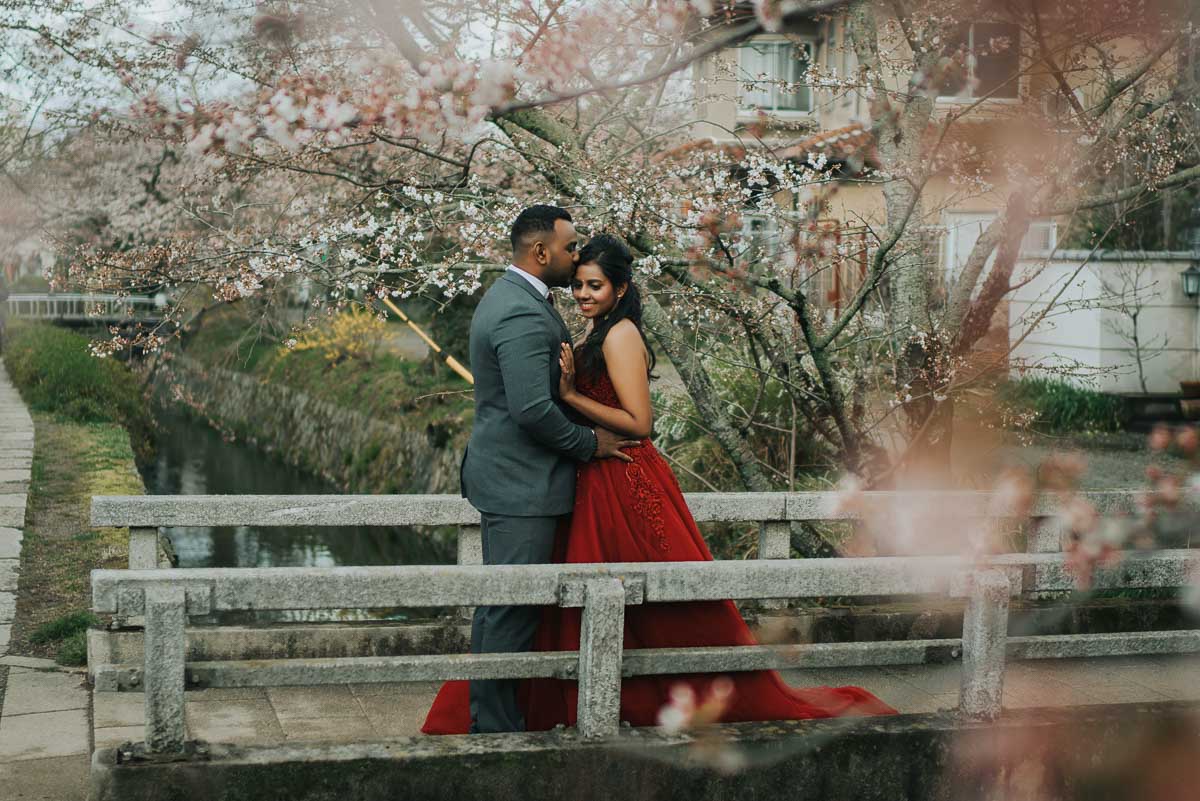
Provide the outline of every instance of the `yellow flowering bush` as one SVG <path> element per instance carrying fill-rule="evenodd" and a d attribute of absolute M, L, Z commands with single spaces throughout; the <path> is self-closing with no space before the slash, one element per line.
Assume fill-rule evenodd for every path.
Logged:
<path fill-rule="evenodd" d="M 361 307 L 351 307 L 297 340 L 287 342 L 286 347 L 293 351 L 315 350 L 321 352 L 330 364 L 337 364 L 347 360 L 372 361 L 385 331 L 385 323 L 380 317 Z"/>

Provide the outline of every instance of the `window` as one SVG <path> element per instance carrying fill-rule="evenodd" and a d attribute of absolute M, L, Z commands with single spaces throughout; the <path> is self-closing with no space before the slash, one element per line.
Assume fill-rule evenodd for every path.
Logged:
<path fill-rule="evenodd" d="M 942 246 L 942 259 L 947 278 L 952 280 L 962 270 L 979 238 L 995 218 L 995 213 L 955 213 L 946 214 L 947 223 Z M 1021 250 L 1027 252 L 1053 251 L 1057 246 L 1057 223 L 1047 220 L 1034 220 L 1023 240 Z M 985 270 L 989 268 L 994 257 L 994 251 Z"/>
<path fill-rule="evenodd" d="M 838 72 L 839 80 L 846 82 L 850 80 L 852 72 L 850 58 L 851 43 L 848 36 L 845 24 L 839 26 L 841 36 L 840 41 L 839 67 Z M 843 89 L 842 106 L 848 107 L 858 102 L 860 93 L 858 89 Z"/>
<path fill-rule="evenodd" d="M 822 37 L 824 42 L 822 66 L 835 78 L 838 84 L 845 82 L 850 74 L 849 50 L 851 45 L 843 19 L 834 17 L 825 21 L 822 28 Z M 833 90 L 834 98 L 840 98 L 839 106 L 846 109 L 855 103 L 855 91 L 839 86 Z"/>
<path fill-rule="evenodd" d="M 1057 224 L 1050 221 L 1035 221 L 1031 225 L 1022 242 L 1022 251 L 1033 252 L 1043 252 L 1052 251 L 1057 248 Z"/>
<path fill-rule="evenodd" d="M 1016 99 L 1019 93 L 1020 53 L 1020 29 L 1016 25 L 1008 23 L 985 23 L 981 22 L 962 26 L 945 48 L 945 53 L 961 61 L 963 68 L 950 75 L 940 89 L 943 99 L 999 98 Z"/>
<path fill-rule="evenodd" d="M 762 214 L 748 213 L 743 216 L 742 241 L 745 256 L 753 261 L 775 258 L 779 255 L 782 247 L 782 237 L 775 217 Z"/>
<path fill-rule="evenodd" d="M 810 113 L 813 109 L 812 89 L 803 83 L 812 58 L 812 45 L 808 42 L 776 41 L 753 41 L 738 48 L 739 105 L 742 109 L 781 112 Z"/>
<path fill-rule="evenodd" d="M 1042 103 L 1043 113 L 1051 120 L 1067 120 L 1075 117 L 1076 112 L 1070 99 L 1065 96 L 1056 85 L 1054 88 L 1046 92 L 1042 97 Z M 1086 101 L 1082 89 L 1074 89 L 1071 93 L 1078 104 L 1081 108 L 1086 108 Z"/>

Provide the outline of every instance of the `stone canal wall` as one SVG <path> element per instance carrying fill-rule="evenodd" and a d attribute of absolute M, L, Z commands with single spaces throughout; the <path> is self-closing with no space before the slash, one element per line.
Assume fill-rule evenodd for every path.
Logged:
<path fill-rule="evenodd" d="M 1170 771 L 1200 753 L 1193 701 L 1009 711 L 995 724 L 965 722 L 948 713 L 723 725 L 696 735 L 669 736 L 650 729 L 625 730 L 614 740 L 590 741 L 565 731 L 444 737 L 406 737 L 371 743 L 295 743 L 273 746 L 203 745 L 203 751 L 172 762 L 121 758 L 120 749 L 98 748 L 92 762 L 92 801 L 183 801 L 253 801 L 282 798 L 292 801 L 377 801 L 381 799 L 547 801 L 559 799 L 645 801 L 728 801 L 735 799 L 806 801 L 951 801 L 1036 798 L 1045 801 L 1132 801 L 1154 797 L 1185 797 L 1186 790 L 1169 791 L 1172 781 L 1185 781 Z"/>
<path fill-rule="evenodd" d="M 314 398 L 301 391 L 227 369 L 212 367 L 179 354 L 154 372 L 157 401 L 205 418 L 215 428 L 276 455 L 288 464 L 323 477 L 347 492 L 373 494 L 457 493 L 459 489 L 459 463 L 470 425 L 456 420 L 443 423 L 416 419 L 411 423 L 382 421 L 353 410 Z"/>

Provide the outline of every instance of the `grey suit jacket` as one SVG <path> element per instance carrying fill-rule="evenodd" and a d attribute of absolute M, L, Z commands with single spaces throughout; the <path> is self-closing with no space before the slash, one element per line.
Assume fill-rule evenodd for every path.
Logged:
<path fill-rule="evenodd" d="M 577 464 L 593 457 L 596 439 L 590 428 L 569 421 L 558 396 L 560 345 L 570 341 L 568 330 L 553 307 L 523 278 L 509 270 L 488 289 L 473 315 L 470 331 L 470 356 L 474 380 L 475 415 L 472 432 L 461 468 L 462 494 L 481 512 L 514 516 L 554 516 L 569 513 L 573 505 Z"/>

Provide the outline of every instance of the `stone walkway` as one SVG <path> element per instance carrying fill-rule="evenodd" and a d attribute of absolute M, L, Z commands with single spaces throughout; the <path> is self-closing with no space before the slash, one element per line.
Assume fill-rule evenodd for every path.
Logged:
<path fill-rule="evenodd" d="M 30 415 L 0 363 L 0 796 L 6 801 L 82 801 L 86 798 L 87 776 L 91 752 L 88 690 L 83 670 L 62 669 L 51 661 L 7 654 L 15 615 L 22 535 L 32 460 L 34 429 Z"/>
<path fill-rule="evenodd" d="M 0 656 L 7 655 L 16 606 L 16 595 L 22 532 L 24 525 L 26 501 L 32 461 L 34 431 L 32 419 L 0 363 Z"/>
<path fill-rule="evenodd" d="M 414 683 L 285 688 L 214 689 L 188 692 L 186 713 L 189 738 L 225 743 L 271 745 L 287 743 L 350 742 L 416 736 L 437 689 L 437 683 Z M 1199 658 L 1188 655 L 1027 661 L 1010 664 L 1006 673 L 1004 706 L 1009 709 L 1176 700 L 1200 700 Z M 855 685 L 865 687 L 904 713 L 924 713 L 957 707 L 961 665 L 957 664 L 786 671 L 785 678 L 796 687 Z M 143 739 L 142 694 L 98 692 L 94 694 L 94 738 L 96 747 L 115 747 L 124 742 Z"/>

